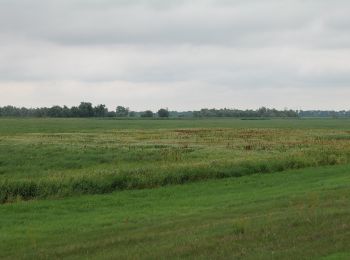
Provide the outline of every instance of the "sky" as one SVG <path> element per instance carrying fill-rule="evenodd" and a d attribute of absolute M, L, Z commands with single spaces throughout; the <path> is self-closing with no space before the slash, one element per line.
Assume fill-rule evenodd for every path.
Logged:
<path fill-rule="evenodd" d="M 76 105 L 83 101 L 106 105 L 112 110 L 119 104 L 135 110 L 157 109 L 163 107 L 172 110 L 190 110 L 204 108 L 225 108 L 253 109 L 264 106 L 282 109 L 350 109 L 350 1 L 342 0 L 161 0 L 0 0 L 0 106 L 9 105 L 32 107 L 59 105 Z"/>

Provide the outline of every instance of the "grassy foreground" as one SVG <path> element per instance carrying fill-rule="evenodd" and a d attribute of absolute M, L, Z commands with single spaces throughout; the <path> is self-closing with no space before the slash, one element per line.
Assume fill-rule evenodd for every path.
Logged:
<path fill-rule="evenodd" d="M 146 258 L 151 259 L 177 258 L 230 259 L 234 258 L 257 259 L 341 259 L 350 259 L 350 165 L 296 170 L 275 174 L 259 174 L 237 178 L 232 178 L 147 190 L 124 191 L 105 195 L 93 195 L 55 200 L 32 201 L 0 205 L 0 259 L 51 259 L 60 258 L 77 259 L 81 258 L 126 259 Z"/>
<path fill-rule="evenodd" d="M 226 119 L 180 120 L 123 120 L 89 119 L 0 119 L 0 203 L 40 198 L 66 197 L 82 194 L 99 194 L 108 193 L 118 190 L 150 188 L 174 184 L 179 184 L 201 180 L 243 176 L 256 173 L 265 173 L 300 168 L 350 163 L 350 119 L 310 119 L 306 120 L 292 119 L 252 120 Z"/>

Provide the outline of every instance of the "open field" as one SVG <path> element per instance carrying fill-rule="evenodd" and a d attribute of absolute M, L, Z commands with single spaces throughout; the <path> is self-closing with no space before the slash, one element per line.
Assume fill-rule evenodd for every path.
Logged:
<path fill-rule="evenodd" d="M 164 120 L 136 119 L 93 119 L 73 118 L 69 119 L 51 118 L 0 118 L 0 133 L 9 135 L 21 133 L 47 133 L 100 132 L 121 129 L 166 129 L 189 128 L 232 128 L 236 129 L 245 128 L 285 128 L 308 129 L 335 129 L 350 130 L 350 119 L 330 119 L 326 118 L 298 119 L 289 118 L 285 119 L 281 119 L 251 120 L 253 119 L 244 120 L 232 118 L 193 119 L 168 119 Z"/>
<path fill-rule="evenodd" d="M 251 259 L 350 259 L 350 165 L 297 170 L 274 174 L 256 175 L 195 183 L 149 190 L 125 191 L 104 195 L 89 195 L 58 200 L 47 200 L 13 203 L 0 206 L 0 259 L 63 259 L 95 258 L 108 259 L 137 259 L 141 258 L 154 259 L 177 258 L 226 259 L 238 258 Z"/>
<path fill-rule="evenodd" d="M 183 120 L 112 120 L 90 119 L 0 119 L 0 259 L 87 259 L 140 259 L 189 258 L 218 259 L 350 259 L 350 119 L 284 119 L 262 120 L 219 119 Z"/>
<path fill-rule="evenodd" d="M 314 119 L 305 120 L 291 119 L 259 120 L 218 119 L 202 120 L 109 120 L 87 119 L 0 119 L 0 202 L 5 202 L 26 199 L 53 197 L 65 197 L 80 194 L 93 194 L 108 193 L 117 190 L 148 188 L 207 179 L 234 177 L 257 173 L 275 172 L 289 169 L 350 163 L 350 120 Z"/>

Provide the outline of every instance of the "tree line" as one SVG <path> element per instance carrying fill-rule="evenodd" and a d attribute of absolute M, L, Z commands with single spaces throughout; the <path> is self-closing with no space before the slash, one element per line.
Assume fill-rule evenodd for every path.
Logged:
<path fill-rule="evenodd" d="M 314 110 L 302 111 L 303 110 L 299 111 L 299 116 L 302 117 L 324 117 L 341 118 L 345 118 L 350 117 L 350 110 L 346 111 L 346 110 L 337 111 L 319 110 Z"/>
<path fill-rule="evenodd" d="M 205 108 L 198 111 L 187 111 L 183 112 L 175 111 L 169 111 L 168 109 L 162 108 L 155 112 L 148 110 L 139 112 L 137 111 L 132 111 L 127 107 L 121 106 L 117 106 L 115 110 L 110 111 L 105 105 L 101 104 L 94 106 L 89 102 L 82 102 L 77 106 L 68 107 L 66 106 L 59 106 L 32 108 L 9 106 L 0 107 L 0 117 L 50 117 L 61 118 L 96 117 L 115 117 L 119 118 L 134 117 L 151 118 L 155 117 L 164 118 L 172 117 L 173 118 L 195 118 L 226 117 L 247 118 L 280 117 L 350 117 L 350 111 L 328 111 L 312 110 L 308 111 L 284 110 L 271 109 L 264 107 L 254 110 L 252 109 L 244 110 L 223 108 L 225 109 L 209 109 Z"/>
<path fill-rule="evenodd" d="M 28 108 L 22 107 L 8 106 L 0 107 L 0 116 L 5 117 L 41 117 L 70 118 L 68 117 L 76 118 L 83 117 L 81 118 L 94 117 L 156 117 L 154 116 L 163 117 L 169 117 L 169 111 L 163 108 L 159 109 L 157 113 L 152 112 L 151 110 L 147 110 L 142 112 L 130 111 L 130 109 L 126 107 L 122 106 L 117 106 L 115 110 L 109 111 L 106 105 L 101 104 L 94 107 L 91 102 L 81 102 L 79 106 L 74 106 L 70 107 L 57 105 L 50 107 Z"/>
<path fill-rule="evenodd" d="M 264 107 L 262 107 L 256 110 L 248 110 L 230 109 L 224 108 L 226 109 L 202 109 L 199 111 L 195 111 L 194 113 L 194 117 L 242 117 L 240 118 L 247 117 L 251 118 L 254 117 L 298 117 L 298 112 L 293 110 L 283 110 L 271 109 Z"/>

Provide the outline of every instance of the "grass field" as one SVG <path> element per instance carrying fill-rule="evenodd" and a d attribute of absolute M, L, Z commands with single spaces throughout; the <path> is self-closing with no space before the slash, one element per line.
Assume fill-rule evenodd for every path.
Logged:
<path fill-rule="evenodd" d="M 89 195 L 73 198 L 25 202 L 4 205 L 0 206 L 0 258 L 26 259 L 85 258 L 120 259 L 134 259 L 145 258 L 150 259 L 179 258 L 230 259 L 234 257 L 248 259 L 321 259 L 350 259 L 350 165 L 289 171 L 276 174 L 257 175 L 202 182 L 150 190 L 126 191 L 105 195 Z"/>
<path fill-rule="evenodd" d="M 50 259 L 55 258 L 144 258 L 153 259 L 169 257 L 197 257 L 207 259 L 217 258 L 278 259 L 306 259 L 324 257 L 331 259 L 348 259 L 350 255 L 350 129 L 350 119 L 282 119 L 260 120 L 220 119 L 143 120 L 86 119 L 1 119 L 0 125 L 0 258 Z"/>
<path fill-rule="evenodd" d="M 147 188 L 182 183 L 199 180 L 241 176 L 256 173 L 274 172 L 289 169 L 328 165 L 350 163 L 350 120 L 248 120 L 226 119 L 196 120 L 107 120 L 85 119 L 1 119 L 0 124 L 0 202 L 47 197 L 65 197 L 78 194 L 94 194 L 107 193 L 117 190 Z"/>

